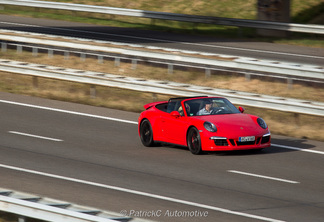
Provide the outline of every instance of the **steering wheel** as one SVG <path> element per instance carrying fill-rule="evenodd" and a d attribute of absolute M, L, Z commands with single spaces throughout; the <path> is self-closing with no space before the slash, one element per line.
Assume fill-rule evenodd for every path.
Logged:
<path fill-rule="evenodd" d="M 218 114 L 224 111 L 225 111 L 225 107 L 220 107 L 216 109 L 215 109 L 210 113 L 212 114 Z"/>

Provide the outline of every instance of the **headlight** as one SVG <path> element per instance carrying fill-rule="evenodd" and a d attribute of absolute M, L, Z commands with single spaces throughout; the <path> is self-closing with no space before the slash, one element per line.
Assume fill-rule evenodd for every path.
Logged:
<path fill-rule="evenodd" d="M 264 129 L 268 128 L 267 127 L 267 124 L 265 122 L 262 118 L 258 118 L 257 121 L 260 127 Z"/>
<path fill-rule="evenodd" d="M 217 130 L 216 126 L 212 123 L 210 122 L 204 122 L 204 125 L 205 129 L 211 132 L 216 132 Z"/>

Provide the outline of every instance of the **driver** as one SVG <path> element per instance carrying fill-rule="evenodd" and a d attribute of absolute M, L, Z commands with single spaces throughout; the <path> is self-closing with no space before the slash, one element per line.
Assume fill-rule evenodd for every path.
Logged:
<path fill-rule="evenodd" d="M 211 100 L 208 100 L 204 101 L 205 106 L 203 107 L 205 108 L 203 108 L 197 112 L 197 115 L 210 115 L 214 110 L 214 108 L 212 108 L 212 102 Z"/>

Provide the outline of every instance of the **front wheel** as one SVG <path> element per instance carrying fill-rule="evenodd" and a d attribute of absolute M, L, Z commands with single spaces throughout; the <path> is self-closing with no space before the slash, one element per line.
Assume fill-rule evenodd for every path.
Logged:
<path fill-rule="evenodd" d="M 153 134 L 152 126 L 151 126 L 150 122 L 146 119 L 142 121 L 140 127 L 140 138 L 143 145 L 147 147 L 150 147 L 154 145 Z"/>
<path fill-rule="evenodd" d="M 191 127 L 193 128 L 190 128 L 188 133 L 187 140 L 187 144 L 189 149 L 191 153 L 197 155 L 202 153 L 201 146 L 201 141 L 199 132 L 196 127 Z"/>

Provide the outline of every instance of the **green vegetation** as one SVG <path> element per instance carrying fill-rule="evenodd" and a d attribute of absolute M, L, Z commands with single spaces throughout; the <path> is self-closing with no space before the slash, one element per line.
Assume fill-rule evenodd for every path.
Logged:
<path fill-rule="evenodd" d="M 230 0 L 232 1 L 224 0 L 166 0 L 162 1 L 146 0 L 131 1 L 125 0 L 44 0 L 46 1 L 93 5 L 112 7 L 135 9 L 154 11 L 177 13 L 185 14 L 198 15 L 221 17 L 245 19 L 256 19 L 256 13 L 257 0 Z M 317 0 L 291 0 L 291 12 L 292 22 L 307 23 L 317 16 L 319 16 L 324 10 L 323 6 L 324 2 Z M 305 19 L 300 19 L 301 15 L 306 15 L 301 17 Z"/>
<path fill-rule="evenodd" d="M 300 23 L 305 24 L 309 23 L 314 24 L 319 24 L 323 25 L 324 23 L 324 1 L 297 1 L 293 0 L 294 4 L 293 5 L 293 10 L 292 21 L 295 23 Z"/>
<path fill-rule="evenodd" d="M 14 214 L 4 212 L 0 211 L 0 222 L 15 222 L 20 221 L 18 216 Z M 43 222 L 43 221 L 31 218 L 26 218 L 26 221 L 31 222 Z"/>
<path fill-rule="evenodd" d="M 41 18 L 46 18 L 87 23 L 93 24 L 135 28 L 156 30 L 172 32 L 214 36 L 226 38 L 239 38 L 244 40 L 272 42 L 282 44 L 290 44 L 324 48 L 324 37 L 319 35 L 314 35 L 298 33 L 291 33 L 288 38 L 261 38 L 256 35 L 255 29 L 247 28 L 230 27 L 202 24 L 195 24 L 180 22 L 139 18 L 99 14 L 95 13 L 74 12 L 68 11 L 43 9 L 26 7 L 6 6 L 0 13 L 5 14 L 20 15 Z M 158 1 L 148 0 L 140 0 L 136 1 L 118 0 L 46 0 L 49 1 L 93 5 L 153 11 L 167 12 L 196 15 L 248 19 L 256 19 L 256 10 L 257 0 L 234 0 L 230 1 L 224 0 L 190 0 L 173 0 Z M 291 21 L 297 23 L 307 23 L 324 24 L 324 3 L 317 0 L 291 0 Z"/>

